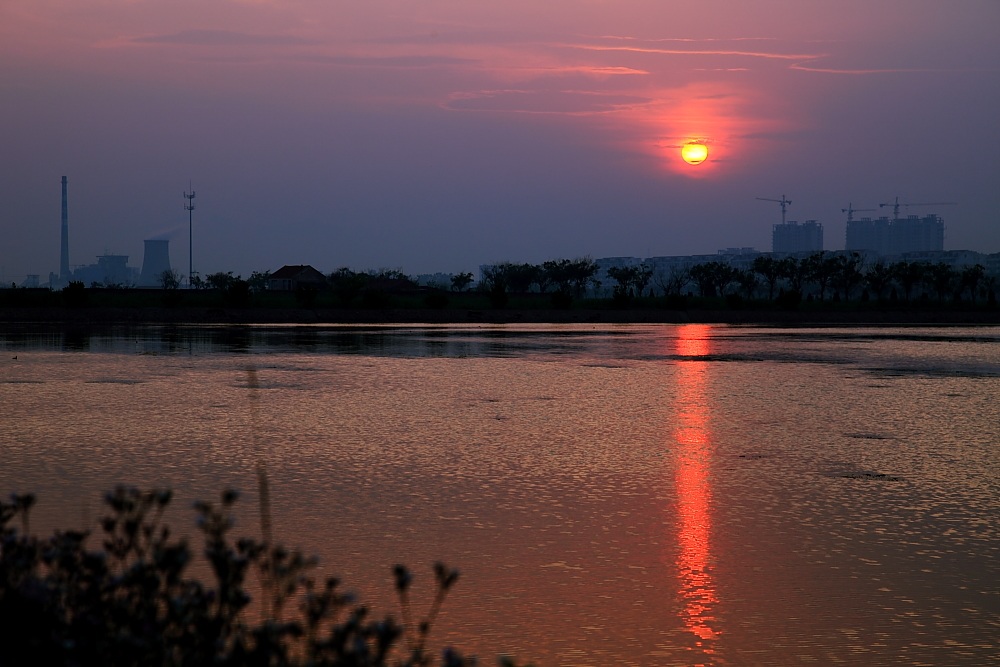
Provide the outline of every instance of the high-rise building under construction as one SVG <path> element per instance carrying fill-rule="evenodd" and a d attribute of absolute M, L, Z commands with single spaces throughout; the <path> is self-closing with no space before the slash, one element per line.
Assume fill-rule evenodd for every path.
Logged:
<path fill-rule="evenodd" d="M 781 253 L 816 252 L 823 250 L 823 225 L 814 220 L 809 220 L 802 223 L 792 221 L 773 225 L 772 236 L 772 252 Z"/>
<path fill-rule="evenodd" d="M 942 218 L 934 213 L 923 217 L 912 215 L 902 218 L 891 219 L 887 217 L 881 217 L 877 219 L 865 218 L 847 221 L 845 249 L 849 251 L 866 251 L 885 256 L 892 256 L 912 252 L 943 251 L 944 239 L 944 223 Z"/>

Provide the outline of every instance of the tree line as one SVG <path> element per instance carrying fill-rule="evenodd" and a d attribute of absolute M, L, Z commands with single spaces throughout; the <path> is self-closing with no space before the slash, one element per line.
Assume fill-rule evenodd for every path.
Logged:
<path fill-rule="evenodd" d="M 668 276 L 665 286 L 668 293 L 686 277 L 685 286 L 693 285 L 703 297 L 738 295 L 748 299 L 766 297 L 768 301 L 806 296 L 818 300 L 850 301 L 854 300 L 909 301 L 915 298 L 960 302 L 967 298 L 974 304 L 980 297 L 994 302 L 998 276 L 989 276 L 981 264 L 957 268 L 942 262 L 937 263 L 914 261 L 887 262 L 879 260 L 866 264 L 859 252 L 841 253 L 818 252 L 801 258 L 792 257 L 778 258 L 768 255 L 757 256 L 749 268 L 740 269 L 721 262 L 711 262 L 692 266 L 680 276 Z"/>
<path fill-rule="evenodd" d="M 957 268 L 943 262 L 900 261 L 888 262 L 881 260 L 867 263 L 858 252 L 839 253 L 820 251 L 804 257 L 760 255 L 745 269 L 720 260 L 657 270 L 648 263 L 609 267 L 602 274 L 597 263 L 589 258 L 549 261 L 539 264 L 503 262 L 484 268 L 479 290 L 495 295 L 535 292 L 578 297 L 591 290 L 595 293 L 608 292 L 616 302 L 660 295 L 668 297 L 695 296 L 706 298 L 737 297 L 749 300 L 786 301 L 805 298 L 827 301 L 875 300 L 908 302 L 915 298 L 935 299 L 939 302 L 968 300 L 974 304 L 982 298 L 995 303 L 998 276 L 987 275 L 984 265 L 978 264 Z"/>
<path fill-rule="evenodd" d="M 504 261 L 483 267 L 478 283 L 471 271 L 451 275 L 450 285 L 434 285 L 437 289 L 459 293 L 476 289 L 498 307 L 506 304 L 509 296 L 533 293 L 550 295 L 554 305 L 565 305 L 586 295 L 608 295 L 617 303 L 653 296 L 744 299 L 791 303 L 800 299 L 824 301 L 911 301 L 964 302 L 996 301 L 997 275 L 988 275 L 983 264 L 955 267 L 943 262 L 865 260 L 861 253 L 820 251 L 803 257 L 758 255 L 748 267 L 741 268 L 720 260 L 658 269 L 648 263 L 610 267 L 603 271 L 591 257 L 550 260 L 537 264 Z M 370 299 L 385 291 L 398 291 L 418 287 L 414 280 L 398 269 L 356 271 L 343 266 L 325 276 L 325 282 L 299 288 L 307 292 L 330 291 L 341 304 L 348 305 L 360 299 Z M 214 289 L 239 301 L 267 289 L 270 273 L 256 270 L 247 280 L 228 271 L 192 277 L 191 286 L 198 289 Z M 164 273 L 161 283 L 165 289 L 178 289 L 182 279 L 174 272 Z"/>

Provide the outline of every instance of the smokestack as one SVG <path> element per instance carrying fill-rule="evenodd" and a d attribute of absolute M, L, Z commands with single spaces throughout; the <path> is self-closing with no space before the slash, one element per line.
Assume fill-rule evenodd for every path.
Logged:
<path fill-rule="evenodd" d="M 169 258 L 168 240 L 162 239 L 144 240 L 144 255 L 139 282 L 139 286 L 148 287 L 161 287 L 161 277 L 164 272 L 171 270 Z"/>
<path fill-rule="evenodd" d="M 68 208 L 67 177 L 62 175 L 61 235 L 60 281 L 64 284 L 68 284 L 71 278 L 69 266 L 69 249 L 68 226 Z"/>

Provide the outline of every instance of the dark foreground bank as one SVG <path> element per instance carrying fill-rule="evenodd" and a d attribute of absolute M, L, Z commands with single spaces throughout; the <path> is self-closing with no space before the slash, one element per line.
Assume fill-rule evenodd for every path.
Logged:
<path fill-rule="evenodd" d="M 1000 309 L 985 307 L 959 309 L 926 307 L 866 308 L 840 308 L 825 304 L 792 310 L 758 307 L 722 308 L 708 305 L 681 309 L 661 308 L 608 308 L 581 306 L 566 309 L 544 308 L 390 308 L 368 309 L 327 308 L 181 307 L 119 307 L 113 306 L 0 308 L 0 322 L 7 324 L 42 322 L 80 325 L 130 323 L 259 324 L 355 324 L 366 323 L 381 324 L 402 323 L 451 324 L 474 323 L 494 324 L 683 323 L 766 324 L 789 325 L 880 324 L 1000 325 Z"/>

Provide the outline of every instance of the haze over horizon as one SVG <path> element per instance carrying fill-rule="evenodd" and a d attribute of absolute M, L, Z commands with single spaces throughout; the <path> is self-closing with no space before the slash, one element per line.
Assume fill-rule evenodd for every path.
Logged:
<path fill-rule="evenodd" d="M 788 220 L 823 222 L 826 249 L 844 248 L 844 208 L 873 209 L 857 215 L 892 215 L 883 202 L 958 202 L 958 206 L 902 208 L 901 213 L 939 213 L 946 222 L 945 248 L 1000 252 L 1000 3 L 990 0 L 949 3 L 929 0 L 763 1 L 552 0 L 548 2 L 231 0 L 6 0 L 0 7 L 0 233 L 0 273 L 6 282 L 59 269 L 60 178 L 69 177 L 70 264 L 89 264 L 105 252 L 129 255 L 132 266 L 141 264 L 144 238 L 170 237 L 173 268 L 186 275 L 188 246 L 184 190 L 195 189 L 194 267 L 197 272 L 273 270 L 284 264 L 311 264 L 320 270 L 398 267 L 409 273 L 475 271 L 479 263 L 577 257 L 686 255 L 747 246 L 769 251 L 771 226 L 782 217 L 778 205 L 755 198 L 791 198 Z M 708 145 L 708 161 L 690 166 L 680 159 L 680 146 L 692 140 Z"/>

